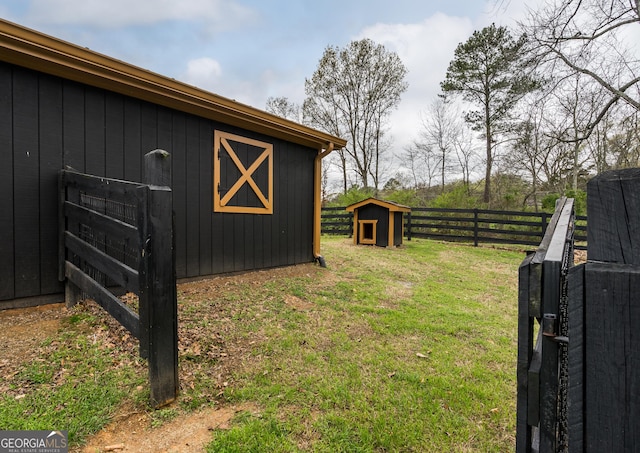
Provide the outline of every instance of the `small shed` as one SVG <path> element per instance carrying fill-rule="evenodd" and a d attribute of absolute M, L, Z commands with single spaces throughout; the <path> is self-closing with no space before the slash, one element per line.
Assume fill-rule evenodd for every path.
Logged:
<path fill-rule="evenodd" d="M 177 279 L 252 270 L 320 261 L 321 159 L 333 150 L 347 145 L 342 139 L 93 51 L 0 19 L 0 187 L 0 309 L 63 301 L 63 285 L 58 279 L 58 171 L 68 166 L 81 173 L 130 181 L 142 181 L 144 154 L 159 148 L 171 154 L 176 266 Z"/>
<path fill-rule="evenodd" d="M 354 213 L 353 236 L 354 240 L 354 244 L 363 244 L 374 245 L 385 247 L 398 246 L 402 244 L 403 234 L 403 213 L 412 211 L 409 207 L 392 202 L 373 198 L 369 198 L 360 202 L 348 206 L 346 210 Z"/>

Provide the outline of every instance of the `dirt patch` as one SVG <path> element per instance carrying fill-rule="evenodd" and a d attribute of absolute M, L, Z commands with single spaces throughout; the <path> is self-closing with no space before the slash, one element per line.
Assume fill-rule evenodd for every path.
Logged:
<path fill-rule="evenodd" d="M 294 295 L 285 295 L 284 301 L 287 305 L 293 309 L 300 311 L 307 311 L 313 309 L 314 305 Z"/>
<path fill-rule="evenodd" d="M 242 303 L 227 303 L 223 297 L 241 297 L 271 281 L 291 277 L 310 277 L 317 274 L 319 267 L 312 263 L 302 265 L 200 279 L 178 284 L 180 396 L 168 409 L 175 408 L 177 415 L 156 427 L 158 417 L 146 408 L 130 405 L 119 408 L 107 426 L 81 444 L 70 448 L 71 453 L 120 452 L 158 452 L 175 453 L 203 451 L 205 445 L 212 440 L 212 430 L 226 429 L 235 415 L 240 411 L 259 412 L 258 407 L 247 405 L 228 405 L 223 394 L 233 380 L 232 372 L 240 370 L 253 360 L 248 351 L 264 339 L 259 331 L 252 338 L 238 338 L 235 334 L 234 323 L 243 318 Z M 86 301 L 69 311 L 63 304 L 0 311 L 0 334 L 3 346 L 0 356 L 0 392 L 5 393 L 12 379 L 25 364 L 39 359 L 43 352 L 43 340 L 56 337 L 64 323 L 75 311 L 88 313 L 106 327 L 92 333 L 94 341 L 100 341 L 114 350 L 128 351 L 133 358 L 137 356 L 137 341 L 120 325 L 92 301 Z M 300 312 L 313 310 L 316 306 L 294 295 L 283 292 L 282 296 L 284 304 Z M 181 406 L 196 407 L 203 404 L 208 407 L 185 413 Z M 123 302 L 134 306 L 137 301 L 124 295 Z M 204 380 L 207 384 L 206 388 L 198 388 L 198 383 Z M 44 348 L 55 347 L 55 342 Z"/>
<path fill-rule="evenodd" d="M 212 431 L 216 429 L 228 429 L 230 421 L 238 412 L 245 411 L 256 413 L 258 409 L 249 405 L 209 408 L 178 417 L 157 428 L 151 428 L 151 416 L 145 413 L 141 414 L 136 412 L 124 414 L 89 440 L 86 445 L 73 451 L 83 453 L 98 453 L 110 451 L 132 453 L 185 453 L 202 451 L 212 438 Z"/>
<path fill-rule="evenodd" d="M 8 390 L 8 384 L 10 380 L 18 371 L 23 363 L 30 363 L 39 357 L 40 351 L 38 347 L 44 340 L 56 334 L 60 327 L 60 321 L 68 314 L 63 304 L 51 304 L 46 306 L 0 311 L 0 331 L 2 335 L 2 346 L 0 354 L 0 388 L 0 394 L 5 394 Z"/>

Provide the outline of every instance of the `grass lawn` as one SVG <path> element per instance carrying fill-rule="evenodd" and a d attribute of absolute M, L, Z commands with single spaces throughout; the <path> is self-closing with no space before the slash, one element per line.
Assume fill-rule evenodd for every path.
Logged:
<path fill-rule="evenodd" d="M 153 423 L 160 424 L 202 407 L 249 404 L 258 409 L 238 413 L 228 428 L 213 430 L 207 451 L 332 452 L 417 451 L 421 452 L 514 451 L 515 445 L 516 357 L 517 345 L 517 269 L 524 255 L 519 252 L 414 239 L 398 249 L 357 246 L 344 237 L 323 237 L 323 252 L 329 268 L 308 265 L 193 282 L 179 285 L 180 359 L 181 395 L 173 407 L 152 413 Z M 58 336 L 47 340 L 38 350 L 42 361 L 24 362 L 6 382 L 5 396 L 0 398 L 0 429 L 68 429 L 75 445 L 109 421 L 123 404 L 151 413 L 146 404 L 146 367 L 137 357 L 136 343 L 115 327 L 100 310 L 88 304 L 69 313 Z"/>

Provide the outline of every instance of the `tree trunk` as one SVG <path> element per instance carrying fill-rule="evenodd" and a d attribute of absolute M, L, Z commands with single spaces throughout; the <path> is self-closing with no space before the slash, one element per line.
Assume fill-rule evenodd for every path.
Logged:
<path fill-rule="evenodd" d="M 442 174 L 442 193 L 444 193 L 445 189 L 445 161 L 446 151 L 443 147 L 442 152 L 442 170 L 441 168 Z"/>
<path fill-rule="evenodd" d="M 485 182 L 484 189 L 483 200 L 489 207 L 491 198 L 491 184 L 492 162 L 493 158 L 492 153 L 492 141 L 491 126 L 489 112 L 487 106 L 486 111 L 485 121 L 486 139 L 486 163 Z"/>
<path fill-rule="evenodd" d="M 342 165 L 343 171 L 343 193 L 346 194 L 348 190 L 347 183 L 347 175 L 346 164 L 345 166 L 343 162 L 343 167 Z"/>
<path fill-rule="evenodd" d="M 577 141 L 574 145 L 574 150 L 573 173 L 572 188 L 575 192 L 577 190 L 578 180 L 578 175 L 579 155 L 580 145 Z"/>
<path fill-rule="evenodd" d="M 491 119 L 490 100 L 489 83 L 485 82 L 484 103 L 484 118 L 485 124 L 486 146 L 486 164 L 485 181 L 483 199 L 484 203 L 490 206 L 491 194 L 491 184 L 492 162 L 493 158 L 492 151 L 492 126 Z"/>
<path fill-rule="evenodd" d="M 340 163 L 342 171 L 343 183 L 343 193 L 346 194 L 348 189 L 347 184 L 347 175 L 346 158 L 344 149 L 340 149 L 338 153 L 340 157 Z"/>

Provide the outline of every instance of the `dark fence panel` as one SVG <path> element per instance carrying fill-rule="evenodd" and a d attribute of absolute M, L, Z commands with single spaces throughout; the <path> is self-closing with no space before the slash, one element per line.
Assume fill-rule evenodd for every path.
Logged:
<path fill-rule="evenodd" d="M 65 298 L 69 307 L 86 295 L 92 298 L 134 335 L 140 342 L 140 355 L 148 360 L 152 404 L 157 407 L 163 406 L 176 399 L 178 388 L 177 306 L 174 237 L 173 233 L 172 194 L 169 184 L 171 166 L 168 153 L 157 149 L 145 156 L 145 184 L 105 178 L 64 170 L 60 173 L 59 280 L 65 282 Z M 116 296 L 124 291 L 138 294 L 138 307 L 130 307 Z"/>
<path fill-rule="evenodd" d="M 412 208 L 411 213 L 405 215 L 404 234 L 409 241 L 414 237 L 450 241 L 473 242 L 476 246 L 480 243 L 513 244 L 537 246 L 543 238 L 552 215 L 544 212 L 503 211 L 493 210 L 438 208 Z M 346 211 L 344 207 L 324 207 L 322 211 L 322 234 L 353 235 L 353 214 Z M 575 249 L 586 250 L 586 216 L 575 216 Z"/>
<path fill-rule="evenodd" d="M 321 212 L 321 230 L 322 234 L 346 235 L 351 236 L 353 235 L 353 212 L 347 212 L 344 207 L 323 207 Z"/>

